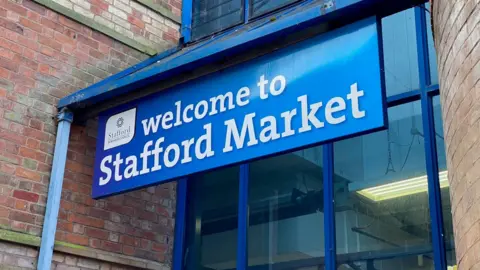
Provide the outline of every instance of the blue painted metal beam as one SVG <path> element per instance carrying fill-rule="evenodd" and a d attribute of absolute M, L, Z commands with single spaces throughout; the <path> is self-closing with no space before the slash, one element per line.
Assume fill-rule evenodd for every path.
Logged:
<path fill-rule="evenodd" d="M 240 270 L 244 270 L 248 268 L 248 230 L 249 224 L 248 220 L 249 210 L 248 200 L 249 184 L 249 164 L 240 165 L 239 197 L 238 204 L 238 220 L 237 243 L 237 252 L 236 269 Z"/>
<path fill-rule="evenodd" d="M 182 73 L 240 53 L 257 46 L 271 42 L 278 38 L 321 23 L 329 22 L 333 20 L 350 22 L 353 18 L 358 19 L 381 12 L 373 9 L 380 3 L 387 3 L 399 9 L 408 7 L 413 3 L 417 3 L 426 0 L 393 1 L 381 0 L 336 0 L 333 7 L 326 8 L 323 4 L 316 2 L 307 7 L 303 6 L 298 12 L 284 11 L 291 13 L 277 20 L 266 19 L 266 23 L 258 27 L 248 24 L 226 37 L 221 35 L 217 38 L 204 42 L 209 44 L 203 47 L 203 43 L 187 48 L 164 61 L 160 61 L 138 71 L 114 80 L 81 90 L 60 100 L 58 105 L 60 108 L 68 106 L 72 108 L 78 107 L 78 103 L 89 105 L 104 101 L 159 81 L 167 79 Z M 359 7 L 364 11 L 359 15 Z M 299 6 L 293 6 L 293 10 Z"/>
<path fill-rule="evenodd" d="M 193 4 L 192 0 L 183 0 L 182 3 L 182 7 L 181 36 L 183 44 L 187 43 L 191 41 L 191 32 L 192 20 L 193 8 Z"/>
<path fill-rule="evenodd" d="M 430 75 L 428 51 L 428 43 L 426 27 L 426 18 L 425 9 L 417 6 L 415 10 L 416 35 L 417 43 L 417 54 L 421 92 L 422 118 L 424 133 L 424 142 L 427 174 L 428 178 L 428 188 L 429 206 L 432 230 L 432 242 L 434 254 L 434 261 L 435 269 L 446 269 L 446 252 L 444 234 L 442 210 L 441 194 L 438 171 L 438 159 L 436 145 L 436 139 L 434 119 L 434 115 L 432 96 L 429 95 Z"/>
<path fill-rule="evenodd" d="M 328 143 L 323 145 L 323 176 L 324 198 L 324 220 L 325 250 L 325 270 L 336 270 L 336 257 L 335 216 L 334 187 L 334 148 L 333 143 Z"/>
<path fill-rule="evenodd" d="M 58 124 L 54 155 L 49 187 L 46 210 L 42 234 L 38 266 L 37 267 L 38 270 L 50 270 L 53 252 L 58 215 L 60 204 L 62 187 L 64 175 L 71 124 L 73 120 L 73 113 L 64 108 L 58 115 Z"/>
<path fill-rule="evenodd" d="M 177 192 L 175 224 L 174 248 L 173 253 L 173 270 L 183 270 L 183 253 L 185 241 L 186 210 L 187 198 L 187 178 L 182 178 L 177 181 Z"/>

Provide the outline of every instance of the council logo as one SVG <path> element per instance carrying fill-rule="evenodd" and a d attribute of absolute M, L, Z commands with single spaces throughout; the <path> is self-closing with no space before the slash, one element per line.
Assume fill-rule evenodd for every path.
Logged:
<path fill-rule="evenodd" d="M 112 116 L 107 120 L 105 131 L 104 150 L 105 150 L 117 147 L 123 145 L 127 144 L 133 139 L 135 131 L 136 108 L 134 108 Z"/>

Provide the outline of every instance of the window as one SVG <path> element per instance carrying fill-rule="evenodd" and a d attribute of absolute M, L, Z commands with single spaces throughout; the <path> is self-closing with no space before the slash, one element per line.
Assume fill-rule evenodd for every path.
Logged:
<path fill-rule="evenodd" d="M 249 208 L 250 206 L 248 237 L 248 264 L 250 269 L 278 269 L 296 269 L 305 266 L 309 258 L 324 258 L 323 208 L 322 147 L 316 147 L 254 162 L 250 164 Z M 314 269 L 324 269 L 316 261 L 315 266 L 320 267 Z"/>
<path fill-rule="evenodd" d="M 334 144 L 335 164 L 335 207 L 337 254 L 338 269 L 367 269 L 390 270 L 434 269 L 431 240 L 430 217 L 428 201 L 428 193 L 420 102 L 415 102 L 389 108 L 389 130 L 375 133 L 338 142 Z"/>
<path fill-rule="evenodd" d="M 243 22 L 244 12 L 242 0 L 193 0 L 192 19 L 192 39 L 195 40 L 221 31 Z"/>
<path fill-rule="evenodd" d="M 187 198 L 186 229 L 184 259 L 184 269 L 234 269 L 236 262 L 237 236 L 238 203 L 239 171 L 238 167 L 233 167 L 195 176 L 189 179 Z"/>
<path fill-rule="evenodd" d="M 202 38 L 222 31 L 234 26 L 245 22 L 246 2 L 245 0 L 193 0 L 192 13 L 192 40 L 197 40 Z M 300 1 L 298 0 L 250 0 L 248 6 L 249 14 L 249 18 L 255 18 L 285 6 Z"/>
<path fill-rule="evenodd" d="M 429 61 L 430 79 L 430 83 L 431 85 L 435 85 L 439 83 L 437 67 L 437 63 L 436 54 L 433 37 L 431 22 L 431 17 L 430 12 L 426 11 L 426 21 L 427 25 L 426 27 L 428 39 L 428 51 Z M 430 3 L 426 3 L 425 8 L 430 11 Z"/>
<path fill-rule="evenodd" d="M 428 12 L 418 7 L 382 19 L 386 83 L 388 99 L 394 100 L 388 109 L 389 127 L 385 130 L 335 142 L 333 158 L 324 160 L 324 156 L 331 156 L 330 145 L 313 147 L 248 163 L 248 192 L 239 192 L 239 167 L 220 170 L 189 179 L 186 231 L 186 247 L 183 255 L 188 269 L 235 269 L 237 260 L 242 264 L 247 260 L 249 269 L 326 269 L 328 261 L 336 261 L 336 269 L 391 270 L 442 270 L 438 254 L 445 252 L 448 269 L 456 265 L 451 209 L 441 115 L 437 84 L 433 43 L 429 26 Z M 260 0 L 251 0 L 250 16 L 255 16 L 297 1 L 272 1 L 260 7 Z M 429 190 L 427 173 L 436 169 L 430 160 L 438 160 L 439 190 Z M 247 245 L 237 244 L 237 221 L 248 220 Z M 426 142 L 425 131 L 435 129 L 437 157 Z M 432 224 L 431 214 L 440 210 L 443 214 L 443 224 Z M 334 168 L 332 179 L 324 179 L 324 164 Z M 238 217 L 238 201 L 247 201 L 242 209 L 248 209 L 247 214 Z M 445 250 L 432 246 L 433 239 L 443 238 Z M 441 203 L 430 204 L 433 194 L 441 195 Z M 428 61 L 429 65 L 419 72 L 419 61 Z M 238 250 L 247 252 L 246 258 L 236 258 Z M 326 235 L 335 235 L 335 249 Z M 418 41 L 416 30 L 428 35 Z M 433 110 L 434 121 L 422 121 L 427 118 Z M 333 191 L 333 202 L 325 205 L 329 197 Z M 333 181 L 332 192 L 324 188 Z M 428 44 L 428 52 L 420 51 Z M 333 206 L 334 214 L 326 214 Z M 433 97 L 433 108 L 429 102 Z M 431 82 L 427 79 L 430 71 Z M 334 270 L 333 264 L 328 270 Z"/>
<path fill-rule="evenodd" d="M 298 0 L 250 0 L 250 17 L 257 17 L 266 13 L 285 6 L 292 3 L 300 1 Z"/>
<path fill-rule="evenodd" d="M 385 80 L 388 97 L 390 96 L 420 89 L 419 81 L 417 52 L 416 29 L 415 14 L 414 7 L 410 9 L 397 13 L 382 19 L 382 35 L 384 55 Z"/>

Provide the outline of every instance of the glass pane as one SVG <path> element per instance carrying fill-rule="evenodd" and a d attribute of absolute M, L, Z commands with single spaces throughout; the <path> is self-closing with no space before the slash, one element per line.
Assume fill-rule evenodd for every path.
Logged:
<path fill-rule="evenodd" d="M 420 101 L 389 108 L 389 126 L 388 130 L 346 140 L 335 143 L 335 174 L 334 179 L 335 195 L 337 259 L 338 269 L 356 269 L 397 270 L 434 269 L 431 239 L 430 218 L 427 189 L 428 188 L 425 163 L 424 144 Z"/>
<path fill-rule="evenodd" d="M 250 17 L 256 17 L 262 15 L 266 13 L 282 7 L 295 2 L 300 1 L 298 0 L 277 0 L 273 1 L 269 0 L 251 0 L 250 5 Z"/>
<path fill-rule="evenodd" d="M 243 22 L 243 12 L 244 8 L 243 1 L 233 0 L 193 0 L 192 29 L 192 39 L 195 40 L 218 32 Z"/>
<path fill-rule="evenodd" d="M 382 31 L 384 56 L 385 76 L 387 95 L 390 96 L 410 91 L 419 89 L 419 79 L 417 53 L 416 30 L 414 8 L 389 16 L 382 19 Z"/>
<path fill-rule="evenodd" d="M 454 237 L 450 197 L 450 191 L 448 179 L 445 148 L 444 141 L 443 124 L 441 110 L 440 99 L 438 95 L 433 98 L 434 112 L 434 116 L 436 136 L 437 150 L 439 170 L 439 178 L 441 190 L 442 208 L 444 226 L 445 244 L 447 252 L 447 266 L 456 266 L 456 258 L 454 241 Z"/>
<path fill-rule="evenodd" d="M 186 231 L 185 264 L 184 269 L 234 269 L 236 265 L 237 237 L 239 171 L 238 167 L 233 167 L 199 175 L 189 179 L 187 199 L 187 212 Z"/>
<path fill-rule="evenodd" d="M 249 269 L 269 269 L 273 266 L 277 269 L 323 269 L 324 246 L 323 213 L 322 147 L 316 147 L 284 155 L 253 162 L 250 167 L 249 206 L 250 207 L 248 237 L 248 261 Z"/>
<path fill-rule="evenodd" d="M 428 38 L 428 46 L 429 62 L 431 81 L 431 85 L 439 84 L 438 77 L 437 62 L 435 46 L 434 45 L 432 29 L 431 22 L 431 14 L 427 10 L 430 10 L 430 5 L 428 2 L 426 5 L 426 17 L 427 26 L 426 26 Z"/>

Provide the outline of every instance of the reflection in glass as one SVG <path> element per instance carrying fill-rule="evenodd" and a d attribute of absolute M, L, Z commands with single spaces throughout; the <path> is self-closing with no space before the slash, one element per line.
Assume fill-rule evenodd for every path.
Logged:
<path fill-rule="evenodd" d="M 424 141 L 421 114 L 420 101 L 389 108 L 389 126 L 388 130 L 346 140 L 335 143 L 335 175 L 334 179 L 337 256 L 338 269 L 414 270 L 419 269 L 434 269 L 431 240 L 430 217 L 428 202 L 427 183 L 424 149 Z"/>
<path fill-rule="evenodd" d="M 399 94 L 419 89 L 419 79 L 417 53 L 416 30 L 414 9 L 412 8 L 389 16 L 382 19 L 382 32 L 384 56 L 385 79 L 387 92 L 388 96 Z"/>
<path fill-rule="evenodd" d="M 300 1 L 298 0 L 277 0 L 273 1 L 269 0 L 251 0 L 250 3 L 250 17 L 257 17 L 266 13 L 272 11 L 290 4 L 296 2 Z"/>
<path fill-rule="evenodd" d="M 439 83 L 437 65 L 436 52 L 434 44 L 432 29 L 431 22 L 431 16 L 429 12 L 425 10 L 426 14 L 426 21 L 427 27 L 426 25 L 427 35 L 429 64 L 431 80 L 431 85 L 434 85 Z M 427 3 L 425 4 L 426 10 L 430 10 L 430 5 L 431 4 Z"/>
<path fill-rule="evenodd" d="M 187 198 L 186 244 L 184 255 L 184 269 L 198 270 L 199 269 L 234 269 L 236 265 L 237 237 L 238 203 L 239 171 L 238 167 L 233 167 L 195 176 L 189 180 Z"/>
<path fill-rule="evenodd" d="M 456 265 L 456 260 L 454 240 L 454 236 L 450 197 L 450 190 L 448 186 L 448 178 L 445 184 L 442 183 L 442 174 L 444 174 L 447 179 L 447 170 L 445 146 L 444 141 L 443 124 L 441 110 L 440 99 L 438 95 L 433 98 L 435 128 L 438 160 L 438 164 L 440 175 L 442 208 L 444 228 L 444 235 L 447 259 L 447 265 L 452 266 Z"/>
<path fill-rule="evenodd" d="M 248 237 L 248 261 L 249 269 L 269 269 L 274 266 L 279 269 L 311 269 L 304 267 L 315 267 L 313 269 L 323 269 L 324 246 L 323 219 L 323 189 L 322 166 L 322 147 L 315 147 L 254 162 L 250 166 L 249 208 L 250 206 Z"/>

